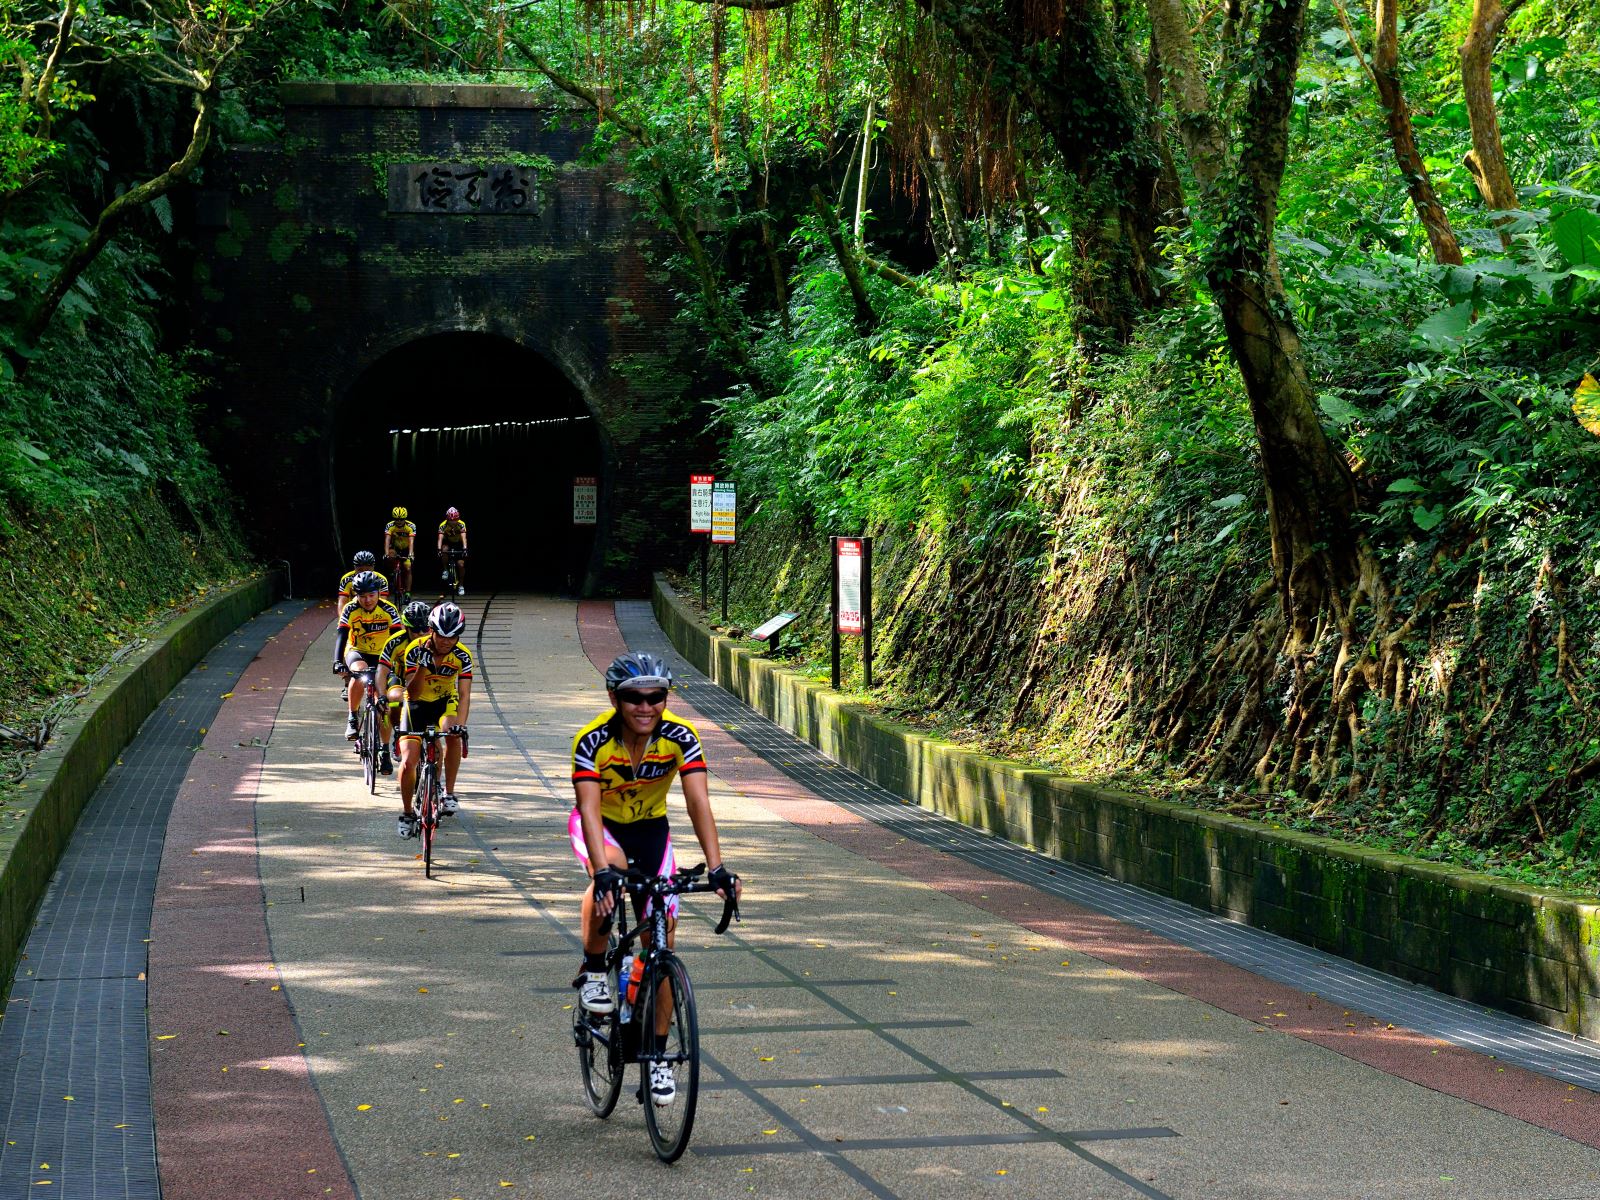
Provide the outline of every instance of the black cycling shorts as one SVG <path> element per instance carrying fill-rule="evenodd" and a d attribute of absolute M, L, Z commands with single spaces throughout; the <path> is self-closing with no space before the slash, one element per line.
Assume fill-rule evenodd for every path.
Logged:
<path fill-rule="evenodd" d="M 415 740 L 417 734 L 431 726 L 439 726 L 445 717 L 457 711 L 456 696 L 448 696 L 434 701 L 411 700 L 403 713 L 400 734 L 402 740 L 409 735 Z"/>

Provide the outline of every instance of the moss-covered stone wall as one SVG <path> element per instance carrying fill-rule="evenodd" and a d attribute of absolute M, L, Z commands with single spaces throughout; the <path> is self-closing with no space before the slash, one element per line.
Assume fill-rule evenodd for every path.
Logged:
<path fill-rule="evenodd" d="M 656 618 L 679 652 L 721 686 L 865 778 L 926 808 L 1062 859 L 1415 982 L 1591 1039 L 1600 1037 L 1600 906 L 1576 896 L 1544 891 L 1474 872 L 1386 853 L 1095 786 L 949 745 L 882 717 L 704 627 L 659 576 L 653 593 Z"/>

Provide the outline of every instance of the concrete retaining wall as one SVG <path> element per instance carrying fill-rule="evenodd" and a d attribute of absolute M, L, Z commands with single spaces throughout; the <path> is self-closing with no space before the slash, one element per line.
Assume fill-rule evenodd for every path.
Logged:
<path fill-rule="evenodd" d="M 885 719 L 725 638 L 709 633 L 658 575 L 653 596 L 657 620 L 679 651 L 714 681 L 852 770 L 919 805 L 1054 856 L 1412 981 L 1589 1038 L 1600 1038 L 1600 906 L 1590 898 L 1539 890 L 1471 871 L 1399 856 L 1078 782 L 1064 776 L 951 746 Z"/>
<path fill-rule="evenodd" d="M 8 989 L 17 958 L 27 938 L 35 912 L 83 808 L 106 772 L 146 719 L 173 687 L 224 637 L 268 605 L 281 592 L 282 576 L 271 572 L 227 590 L 165 625 L 139 652 L 117 666 L 60 725 L 0 819 L 0 979 Z"/>

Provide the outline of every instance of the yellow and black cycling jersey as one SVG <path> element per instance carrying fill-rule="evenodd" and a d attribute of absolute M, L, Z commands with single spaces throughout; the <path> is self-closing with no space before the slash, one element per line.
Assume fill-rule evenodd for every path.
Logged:
<path fill-rule="evenodd" d="M 416 533 L 416 524 L 408 520 L 392 520 L 386 526 L 384 531 L 395 554 L 401 557 L 410 556 L 412 540 Z"/>
<path fill-rule="evenodd" d="M 446 519 L 439 524 L 439 532 L 443 539 L 444 545 L 448 547 L 461 547 L 465 541 L 467 530 L 465 520 L 453 520 Z"/>
<path fill-rule="evenodd" d="M 355 568 L 345 573 L 341 579 L 339 587 L 339 604 L 341 608 L 354 597 L 352 587 L 354 578 L 363 571 L 371 568 Z M 381 581 L 381 587 L 379 593 L 381 599 L 388 600 L 390 594 L 389 589 L 389 582 L 386 576 L 378 572 L 374 572 Z"/>
<path fill-rule="evenodd" d="M 380 651 L 378 659 L 379 665 L 387 668 L 391 676 L 390 684 L 398 684 L 400 672 L 399 652 L 418 635 L 409 630 L 403 628 L 391 636 Z"/>
<path fill-rule="evenodd" d="M 645 749 L 636 772 L 623 740 L 619 715 L 613 710 L 600 715 L 578 732 L 573 744 L 573 782 L 597 781 L 601 788 L 601 815 L 604 820 L 625 824 L 666 815 L 666 798 L 674 776 L 706 771 L 707 767 L 699 736 L 693 725 L 665 709 Z"/>
<path fill-rule="evenodd" d="M 472 679 L 472 655 L 460 642 L 441 658 L 434 654 L 431 647 L 431 635 L 425 634 L 409 642 L 396 656 L 403 665 L 404 679 L 407 687 L 419 671 L 424 680 L 414 699 L 426 702 L 455 697 L 458 693 L 458 682 Z"/>
<path fill-rule="evenodd" d="M 364 657 L 377 655 L 383 648 L 391 635 L 402 628 L 400 610 L 383 598 L 370 610 L 362 609 L 359 599 L 351 599 L 340 611 L 338 630 L 348 630 L 347 652 L 353 649 Z"/>

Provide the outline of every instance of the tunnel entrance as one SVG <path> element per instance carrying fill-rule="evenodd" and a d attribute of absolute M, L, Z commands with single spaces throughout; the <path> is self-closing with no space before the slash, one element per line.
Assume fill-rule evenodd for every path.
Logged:
<path fill-rule="evenodd" d="M 417 526 L 413 594 L 426 599 L 437 595 L 441 567 L 435 553 L 438 526 L 449 506 L 457 507 L 467 525 L 470 554 L 467 578 L 469 596 L 499 589 L 575 595 L 584 585 L 597 527 L 573 525 L 573 478 L 600 475 L 603 460 L 598 427 L 573 384 L 545 358 L 502 337 L 455 332 L 420 339 L 391 352 L 362 374 L 345 398 L 334 434 L 334 509 L 343 561 L 365 548 L 382 557 L 383 530 L 395 505 L 404 505 Z"/>

